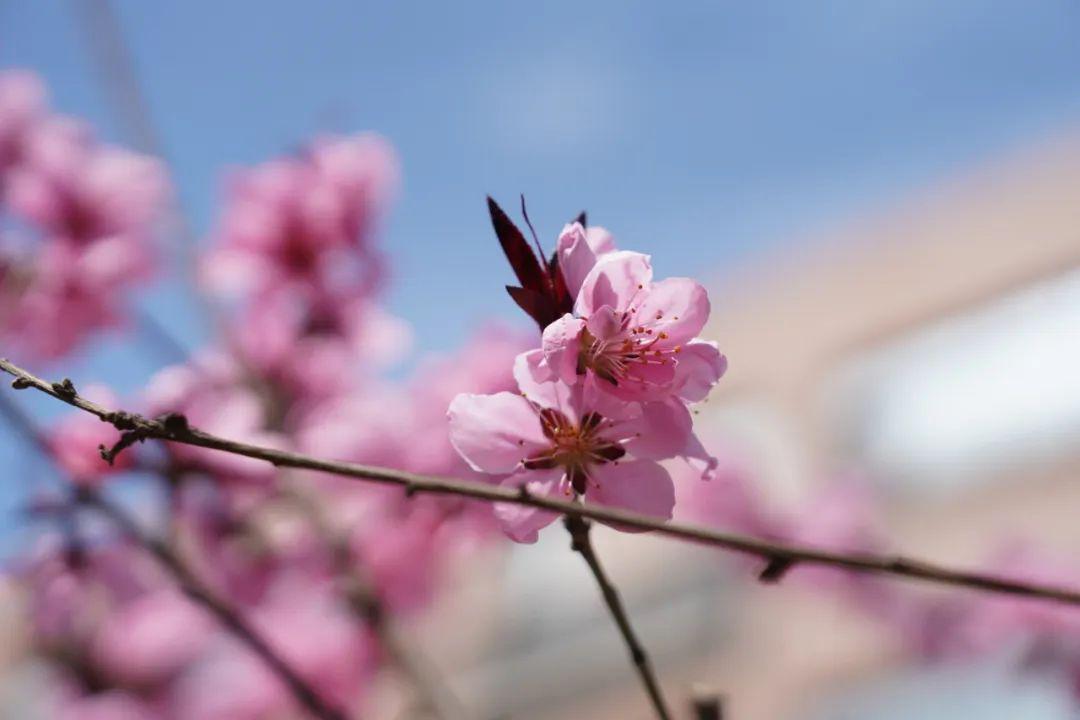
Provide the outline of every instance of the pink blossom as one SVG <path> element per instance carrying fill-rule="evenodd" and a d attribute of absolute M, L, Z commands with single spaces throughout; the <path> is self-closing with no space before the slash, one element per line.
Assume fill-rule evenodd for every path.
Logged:
<path fill-rule="evenodd" d="M 412 341 L 412 332 L 408 324 L 384 311 L 363 295 L 320 297 L 315 302 L 299 293 L 282 290 L 264 296 L 242 312 L 235 326 L 236 347 L 247 365 L 265 380 L 272 383 L 292 401 L 317 400 L 346 392 L 366 372 L 384 367 L 405 355 Z"/>
<path fill-rule="evenodd" d="M 174 412 L 183 414 L 192 425 L 211 433 L 251 443 L 281 447 L 285 441 L 280 435 L 266 430 L 265 401 L 254 388 L 248 385 L 242 369 L 228 356 L 217 353 L 206 353 L 182 365 L 168 367 L 156 373 L 146 388 L 145 395 L 151 415 Z M 169 444 L 167 450 L 187 469 L 212 473 L 216 479 L 231 482 L 267 484 L 276 472 L 271 465 L 251 458 L 179 444 Z"/>
<path fill-rule="evenodd" d="M 327 701 L 344 709 L 357 706 L 374 666 L 375 647 L 366 630 L 358 625 L 352 612 L 339 601 L 330 585 L 292 574 L 283 574 L 263 604 L 253 609 L 252 621 L 271 647 Z M 229 638 L 222 638 L 222 642 L 210 650 L 204 661 L 183 676 L 173 689 L 173 705 L 177 718 L 184 720 L 259 720 L 295 707 L 295 701 L 286 687 L 250 649 Z"/>
<path fill-rule="evenodd" d="M 401 179 L 396 153 L 388 141 L 374 133 L 363 133 L 349 137 L 324 137 L 316 140 L 310 149 L 311 160 L 319 175 L 341 200 L 341 223 L 343 233 L 355 242 L 365 243 L 381 219 L 381 215 L 392 200 Z"/>
<path fill-rule="evenodd" d="M 547 361 L 564 382 L 574 383 L 579 375 L 588 374 L 601 380 L 600 388 L 625 400 L 660 400 L 675 396 L 689 402 L 702 400 L 724 372 L 727 362 L 714 343 L 698 339 L 711 310 L 705 289 L 696 282 L 682 277 L 653 282 L 649 256 L 620 250 L 603 255 L 585 277 L 575 302 L 573 315 L 567 314 L 543 330 L 543 350 Z"/>
<path fill-rule="evenodd" d="M 151 238 L 169 191 L 164 169 L 157 160 L 98 142 L 83 122 L 46 113 L 43 91 L 34 76 L 17 74 L 0 75 L 0 191 L 4 212 L 16 220 L 16 225 L 38 234 L 38 244 L 9 263 L 5 276 L 0 329 L 10 341 L 19 344 L 26 354 L 51 359 L 72 351 L 90 332 L 118 325 L 125 315 L 121 308 L 122 291 L 150 274 L 154 256 Z"/>
<path fill-rule="evenodd" d="M 285 717 L 299 715 L 294 699 L 269 668 L 245 647 L 224 644 L 180 678 L 173 689 L 169 705 L 176 720 L 262 720 L 278 713 Z"/>
<path fill-rule="evenodd" d="M 281 568 L 283 558 L 266 544 L 252 521 L 246 496 L 238 498 L 228 478 L 225 484 L 184 483 L 180 489 L 179 502 L 174 506 L 171 520 L 184 534 L 192 549 L 186 560 L 197 576 L 242 606 L 259 603 Z"/>
<path fill-rule="evenodd" d="M 600 257 L 616 250 L 614 239 L 610 232 L 600 227 L 585 228 L 578 221 L 565 226 L 559 236 L 556 247 L 556 254 L 559 266 L 571 296 L 576 299 L 585 279 Z"/>
<path fill-rule="evenodd" d="M 11 301 L 10 313 L 3 328 L 6 335 L 28 355 L 44 358 L 55 358 L 69 353 L 92 331 L 119 325 L 121 315 L 114 290 L 95 281 L 94 272 L 83 273 L 86 254 L 65 244 L 48 242 L 41 250 L 28 271 L 29 277 Z"/>
<path fill-rule="evenodd" d="M 863 477 L 845 476 L 832 481 L 802 504 L 797 511 L 777 517 L 773 534 L 780 539 L 796 544 L 848 553 L 869 552 L 881 553 L 886 549 L 876 502 L 871 487 Z M 898 599 L 894 586 L 875 577 L 826 567 L 797 565 L 789 573 L 791 579 L 811 586 L 845 595 L 868 611 L 880 615 L 892 612 Z"/>
<path fill-rule="evenodd" d="M 202 609 L 176 590 L 170 588 L 150 591 L 114 609 L 97 629 L 91 651 L 94 660 L 111 679 L 121 685 L 145 686 L 167 681 L 196 658 L 215 628 L 213 621 Z"/>
<path fill-rule="evenodd" d="M 701 479 L 701 469 L 688 463 L 671 463 L 670 469 L 675 481 L 678 499 L 676 517 L 725 529 L 749 534 L 758 537 L 769 537 L 775 533 L 775 522 L 746 462 L 733 447 L 725 447 L 718 455 L 717 465 L 710 482 L 696 482 Z"/>
<path fill-rule="evenodd" d="M 24 152 L 24 145 L 26 136 L 45 111 L 46 97 L 45 88 L 36 75 L 28 71 L 16 70 L 0 71 L 0 189 L 3 185 L 5 172 L 20 161 Z"/>
<path fill-rule="evenodd" d="M 982 656 L 1016 644 L 1032 645 L 1046 641 L 1067 643 L 1080 651 L 1080 619 L 1072 608 L 1003 595 L 951 593 L 913 600 L 898 607 L 893 617 L 902 637 L 912 651 L 925 659 L 961 659 Z M 1030 582 L 1070 586 L 1076 583 L 1075 563 L 1019 545 L 1004 549 L 986 568 L 986 573 Z M 1071 665 L 1074 671 L 1080 667 L 1080 657 L 1060 657 Z"/>
<path fill-rule="evenodd" d="M 505 392 L 489 395 L 460 394 L 452 401 L 448 413 L 451 443 L 475 470 L 493 474 L 510 474 L 503 484 L 526 487 L 533 494 L 583 498 L 587 501 L 670 518 L 674 504 L 674 488 L 668 472 L 655 461 L 675 456 L 685 448 L 692 421 L 682 403 L 625 403 L 598 391 L 592 380 L 568 386 L 549 370 L 539 350 L 520 355 L 514 366 L 521 395 Z M 520 542 L 535 542 L 539 530 L 554 520 L 552 513 L 523 506 L 508 505 L 495 508 L 509 536 Z"/>
<path fill-rule="evenodd" d="M 54 702 L 54 711 L 51 716 L 58 720 L 154 720 L 161 717 L 160 713 L 151 705 L 140 699 L 134 694 L 119 690 L 110 690 L 105 692 L 94 694 L 77 694 L 73 693 Z"/>
<path fill-rule="evenodd" d="M 426 604 L 434 594 L 442 548 L 438 532 L 444 517 L 437 505 L 430 503 L 419 503 L 408 506 L 398 505 L 399 513 L 394 513 L 390 504 L 384 504 L 380 512 L 372 513 L 362 522 L 355 524 L 350 540 L 359 572 L 368 578 L 387 609 L 396 614 L 414 611 Z"/>
<path fill-rule="evenodd" d="M 48 236 L 82 247 L 99 240 L 118 239 L 123 241 L 124 253 L 117 253 L 116 260 L 125 262 L 114 269 L 112 279 L 122 279 L 135 271 L 144 271 L 148 264 L 148 239 L 153 223 L 162 210 L 168 191 L 168 183 L 162 165 L 154 159 L 124 150 L 95 143 L 83 126 L 66 119 L 54 118 L 36 128 L 27 142 L 27 149 L 22 162 L 12 170 L 7 189 L 7 200 L 13 213 L 35 224 Z"/>
<path fill-rule="evenodd" d="M 406 469 L 428 474 L 473 475 L 471 471 L 451 444 L 446 421 L 446 409 L 455 396 L 461 393 L 487 394 L 516 389 L 513 373 L 514 359 L 531 345 L 531 339 L 525 334 L 499 325 L 488 325 L 473 334 L 458 352 L 439 355 L 431 354 L 421 361 L 408 385 L 409 402 L 412 408 L 412 419 L 408 427 L 411 431 L 408 442 L 409 452 L 401 453 Z"/>
<path fill-rule="evenodd" d="M 56 538 L 49 538 L 39 546 L 17 571 L 30 595 L 31 624 L 36 641 L 46 647 L 70 647 L 80 649 L 87 647 L 101 620 L 116 607 L 140 596 L 163 581 L 159 568 L 147 557 L 126 544 L 114 544 L 91 547 L 58 542 Z"/>
<path fill-rule="evenodd" d="M 216 230 L 216 247 L 204 265 L 204 277 L 211 287 L 222 292 L 246 292 L 258 295 L 288 287 L 308 294 L 354 292 L 369 293 L 378 280 L 383 265 L 368 241 L 396 183 L 396 162 L 386 142 L 372 135 L 362 135 L 350 138 L 326 138 L 316 141 L 309 151 L 298 157 L 276 160 L 238 174 L 232 181 L 226 208 Z"/>
<path fill-rule="evenodd" d="M 454 396 L 461 392 L 492 393 L 516 387 L 512 373 L 513 359 L 530 344 L 526 334 L 494 325 L 480 329 L 456 352 L 426 358 L 406 383 L 364 384 L 298 409 L 294 419 L 297 447 L 308 454 L 398 468 L 419 473 L 477 479 L 484 477 L 470 468 L 450 443 L 445 410 Z M 318 479 L 321 488 L 328 488 L 334 499 L 330 505 L 344 526 L 356 527 L 362 537 L 370 537 L 359 529 L 378 526 L 381 532 L 389 531 L 377 517 L 392 517 L 406 530 L 416 525 L 413 515 L 431 515 L 427 546 L 433 553 L 436 547 L 452 550 L 490 535 L 496 528 L 489 505 L 452 496 L 419 496 L 406 501 L 397 490 L 372 511 L 372 488 L 323 476 Z M 419 558 L 407 560 L 418 567 L 425 566 L 426 560 Z M 388 549 L 397 545 L 397 539 L 386 542 Z M 403 546 L 412 541 L 402 537 Z"/>

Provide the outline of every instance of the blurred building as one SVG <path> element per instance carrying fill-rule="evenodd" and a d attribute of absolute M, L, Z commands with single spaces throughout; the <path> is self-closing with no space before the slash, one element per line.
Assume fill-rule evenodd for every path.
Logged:
<path fill-rule="evenodd" d="M 714 282 L 711 333 L 731 359 L 730 371 L 697 420 L 707 435 L 738 448 L 777 508 L 796 507 L 817 488 L 842 474 L 857 472 L 875 487 L 894 550 L 943 562 L 977 566 L 1004 541 L 1022 537 L 1065 551 L 1080 541 L 1078 471 L 1080 424 L 1080 228 L 1080 135 L 1072 135 L 986 164 L 839 231 L 785 246 L 797 248 Z M 895 634 L 841 600 L 791 584 L 756 586 L 751 572 L 718 560 L 715 553 L 665 540 L 600 531 L 597 545 L 624 593 L 673 702 L 684 703 L 695 682 L 730 692 L 729 718 L 829 717 L 830 701 L 877 682 L 901 666 Z M 496 575 L 447 603 L 465 618 L 457 642 L 440 631 L 439 661 L 460 669 L 452 678 L 476 706 L 514 718 L 648 718 L 648 706 L 593 584 L 559 528 L 551 528 L 536 547 L 518 548 Z"/>

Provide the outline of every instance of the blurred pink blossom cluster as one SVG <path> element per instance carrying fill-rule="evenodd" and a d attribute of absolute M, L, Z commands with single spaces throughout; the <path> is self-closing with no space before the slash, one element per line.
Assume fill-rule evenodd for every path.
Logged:
<path fill-rule="evenodd" d="M 558 496 L 670 518 L 675 507 L 675 487 L 668 469 L 659 462 L 678 457 L 695 467 L 697 479 L 710 479 L 719 462 L 706 452 L 694 434 L 690 405 L 703 400 L 722 375 L 727 362 L 714 343 L 699 338 L 711 311 L 705 288 L 689 278 L 654 279 L 649 255 L 617 250 L 611 234 L 601 228 L 586 228 L 583 218 L 563 228 L 551 259 L 535 256 L 522 234 L 493 201 L 488 201 L 496 233 L 522 287 L 507 288 L 516 302 L 542 327 L 541 345 L 518 356 L 513 363 L 517 391 L 491 394 L 463 393 L 454 398 L 448 413 L 453 444 L 475 470 L 504 478 L 501 482 L 539 496 Z M 556 519 L 551 512 L 519 505 L 499 505 L 496 511 L 508 535 L 519 542 L 535 542 L 539 530 Z"/>
<path fill-rule="evenodd" d="M 1010 597 L 970 593 L 953 593 L 903 598 L 886 618 L 898 632 L 905 648 L 913 660 L 940 666 L 989 659 L 1010 658 L 1018 671 L 1040 675 L 1063 683 L 1080 708 L 1080 620 L 1074 608 Z M 1023 543 L 1016 542 L 1001 546 L 986 565 L 987 572 L 1028 582 L 1068 585 L 1075 584 L 1078 574 L 1073 563 L 1058 554 Z"/>
<path fill-rule="evenodd" d="M 53 113 L 47 106 L 45 89 L 35 75 L 22 71 L 0 71 L 0 335 L 18 343 L 28 353 L 43 358 L 54 358 L 70 351 L 92 331 L 122 322 L 124 290 L 151 274 L 155 252 L 151 241 L 170 191 L 167 176 L 158 160 L 99 142 L 83 122 Z"/>
<path fill-rule="evenodd" d="M 235 173 L 229 184 L 226 205 L 212 234 L 213 247 L 202 262 L 204 284 L 221 296 L 239 301 L 239 314 L 230 329 L 230 341 L 248 367 L 300 399 L 315 395 L 326 397 L 348 387 L 348 375 L 399 359 L 407 349 L 409 329 L 370 300 L 384 282 L 384 261 L 373 239 L 398 183 L 397 159 L 387 142 L 373 134 L 319 138 L 298 154 Z"/>
<path fill-rule="evenodd" d="M 324 457 L 524 488 L 528 493 L 694 520 L 759 537 L 844 551 L 879 551 L 886 547 L 867 482 L 845 477 L 789 512 L 770 507 L 749 469 L 729 447 L 714 457 L 694 433 L 694 405 L 703 402 L 727 369 L 717 344 L 702 338 L 711 310 L 706 290 L 691 278 L 654 278 L 651 256 L 618 248 L 611 233 L 580 218 L 562 228 L 550 257 L 536 251 L 494 201 L 489 204 L 495 231 L 519 284 L 506 290 L 541 329 L 531 335 L 496 325 L 482 326 L 458 349 L 385 372 L 409 354 L 412 332 L 382 303 L 388 275 L 379 237 L 400 176 L 390 143 L 374 134 L 317 137 L 298 152 L 232 174 L 198 261 L 198 284 L 215 310 L 215 338 L 183 362 L 160 369 L 130 404 L 150 416 L 178 413 L 195 427 L 227 438 Z M 45 444 L 56 465 L 74 485 L 123 498 L 122 480 L 157 485 L 162 507 L 156 529 L 208 588 L 242 614 L 269 645 L 326 703 L 352 715 L 365 709 L 371 687 L 392 662 L 379 623 L 407 620 L 431 606 L 456 559 L 501 536 L 532 543 L 555 515 L 522 505 L 488 505 L 454 496 L 408 496 L 401 489 L 280 468 L 248 458 L 181 444 L 135 445 L 108 465 L 98 452 L 121 439 L 116 429 L 80 412 L 57 422 Z M 48 667 L 48 692 L 36 699 L 43 715 L 69 720 L 255 720 L 303 716 L 287 686 L 260 658 L 189 598 L 145 551 L 91 524 L 67 496 L 49 496 L 38 507 L 55 532 L 17 566 L 32 622 L 32 646 Z M 0 336 L 28 354 L 55 360 L 92 333 L 124 321 L 124 291 L 153 270 L 155 231 L 170 190 L 160 162 L 97 141 L 83 124 L 50 112 L 42 85 L 32 73 L 0 72 Z M 1072 615 L 1018 601 L 972 595 L 923 596 L 861 576 L 797 565 L 785 577 L 815 590 L 837 595 L 892 627 L 913 660 L 963 659 L 1020 647 L 1023 667 L 1058 674 L 1080 690 L 1080 631 Z M 1068 574 L 1066 566 L 1029 553 L 1010 553 L 993 568 L 1043 581 Z M 126 406 L 106 388 L 80 387 L 83 396 L 111 407 Z"/>
<path fill-rule="evenodd" d="M 203 607 L 193 603 L 140 548 L 122 543 L 74 548 L 55 544 L 42 547 L 17 571 L 35 601 L 31 604 L 33 637 L 38 654 L 52 663 L 49 693 L 38 701 L 45 712 L 62 720 L 156 718 L 237 720 L 301 714 L 292 695 L 249 649 L 218 629 L 217 622 Z M 289 569 L 269 577 L 257 603 L 242 605 L 248 618 L 276 652 L 330 701 L 342 707 L 356 707 L 366 682 L 377 667 L 377 647 L 368 629 L 352 621 L 350 608 L 335 590 L 333 572 L 315 563 L 293 564 Z"/>
<path fill-rule="evenodd" d="M 386 141 L 372 134 L 317 138 L 298 153 L 233 173 L 199 263 L 199 282 L 217 308 L 217 338 L 184 362 L 160 369 L 131 403 L 150 416 L 180 412 L 193 426 L 237 440 L 445 476 L 476 477 L 450 444 L 445 412 L 459 392 L 493 393 L 513 388 L 512 361 L 529 343 L 524 333 L 494 325 L 482 326 L 459 351 L 423 359 L 391 381 L 383 371 L 410 352 L 411 329 L 386 310 L 380 299 L 387 276 L 378 236 L 399 179 L 396 156 Z M 423 610 L 434 597 L 447 567 L 462 553 L 499 536 L 490 507 L 458 498 L 408 497 L 400 490 L 324 476 L 291 473 L 242 457 L 176 444 L 128 448 L 109 466 L 98 451 L 119 441 L 118 431 L 84 413 L 72 413 L 47 434 L 56 465 L 77 485 L 108 493 L 121 477 L 160 482 L 169 537 L 199 578 L 240 612 L 327 703 L 351 714 L 363 707 L 368 685 L 387 658 L 369 613 L 395 620 Z M 212 620 L 136 547 L 100 537 L 68 503 L 55 538 L 23 563 L 21 574 L 35 614 L 34 644 L 53 669 L 48 711 L 61 718 L 259 718 L 301 715 L 286 685 L 255 654 Z M 29 254 L 4 256 L 5 328 L 20 345 L 57 357 L 71 350 L 76 340 L 119 319 L 120 288 L 150 270 L 152 225 L 167 186 L 157 162 L 95 143 L 81 125 L 47 115 L 40 82 L 32 75 L 9 73 L 0 80 L 0 152 L 8 233 L 37 233 Z M 79 390 L 104 405 L 122 404 L 107 389 L 87 386 Z M 360 608 L 351 593 L 359 584 L 378 610 Z M 45 503 L 65 508 L 63 497 Z"/>
<path fill-rule="evenodd" d="M 855 612 L 878 622 L 895 643 L 900 661 L 935 666 L 1010 660 L 1017 672 L 1039 675 L 1064 684 L 1080 708 L 1080 620 L 1074 608 L 1025 598 L 953 589 L 930 591 L 867 575 L 823 567 L 797 565 L 784 574 L 784 582 L 839 599 Z M 835 479 L 785 513 L 769 503 L 752 471 L 729 451 L 713 483 L 682 483 L 678 518 L 768 539 L 835 551 L 881 553 L 890 550 L 871 485 L 866 479 L 849 474 Z M 1002 546 L 981 569 L 985 574 L 1027 582 L 1066 586 L 1075 585 L 1079 575 L 1073 561 L 1027 543 L 1015 542 Z M 760 560 L 743 562 L 754 572 L 761 572 Z"/>

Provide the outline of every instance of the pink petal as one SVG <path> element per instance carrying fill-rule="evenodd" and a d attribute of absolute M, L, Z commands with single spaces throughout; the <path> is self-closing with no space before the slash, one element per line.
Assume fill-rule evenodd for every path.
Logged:
<path fill-rule="evenodd" d="M 534 349 L 517 354 L 513 362 L 513 376 L 520 392 L 526 398 L 543 407 L 557 407 L 559 400 L 554 392 L 556 377 L 541 350 Z"/>
<path fill-rule="evenodd" d="M 689 402 L 699 402 L 705 398 L 727 369 L 727 358 L 719 352 L 717 344 L 711 341 L 695 340 L 683 346 L 681 351 L 677 356 L 677 364 L 675 370 L 675 383 L 679 397 Z"/>
<path fill-rule="evenodd" d="M 586 322 L 586 326 L 591 334 L 598 340 L 609 340 L 618 337 L 622 332 L 621 318 L 614 309 L 606 305 L 598 308 L 589 316 Z"/>
<path fill-rule="evenodd" d="M 672 395 L 673 383 L 676 377 L 676 363 L 669 357 L 665 363 L 651 363 L 633 366 L 625 378 L 621 379 L 617 385 L 601 380 L 597 383 L 604 391 L 625 401 L 635 402 L 664 400 Z"/>
<path fill-rule="evenodd" d="M 699 335 L 707 320 L 710 312 L 710 305 L 707 293 L 700 284 L 687 278 L 669 278 L 653 284 L 638 306 L 636 316 L 637 322 L 654 330 L 658 334 L 663 331 L 670 337 L 669 344 L 687 342 Z"/>
<path fill-rule="evenodd" d="M 524 397 L 506 391 L 492 395 L 458 394 L 451 403 L 448 412 L 450 441 L 461 456 L 478 472 L 505 473 L 515 470 L 522 458 L 546 445 L 537 413 Z"/>
<path fill-rule="evenodd" d="M 649 256 L 627 251 L 621 251 L 608 254 L 602 257 L 586 277 L 575 303 L 575 314 L 587 318 L 604 305 L 620 310 L 627 309 L 636 295 L 649 287 L 652 281 L 652 270 Z"/>
<path fill-rule="evenodd" d="M 594 468 L 590 480 L 590 485 L 586 495 L 586 500 L 593 503 L 621 508 L 642 514 L 671 519 L 675 502 L 674 485 L 667 470 L 657 463 L 646 460 L 634 460 L 627 462 L 611 463 Z M 618 528 L 630 531 L 622 526 Z"/>
<path fill-rule="evenodd" d="M 560 269 L 572 296 L 576 297 L 587 275 L 597 263 L 597 254 L 588 241 L 585 230 L 580 224 L 575 222 L 564 227 L 558 239 L 556 249 Z"/>
<path fill-rule="evenodd" d="M 528 544 L 535 543 L 538 538 L 538 531 L 550 524 L 557 518 L 559 514 L 528 506 L 509 503 L 495 503 L 494 512 L 507 535 L 516 542 Z M 518 488 L 524 484 L 530 494 L 541 496 L 557 495 L 564 473 L 561 468 L 547 470 L 522 472 L 512 476 L 503 481 L 502 486 Z"/>
<path fill-rule="evenodd" d="M 719 459 L 712 455 L 705 448 L 695 433 L 691 433 L 686 446 L 681 454 L 689 466 L 700 475 L 700 479 L 706 481 L 712 480 L 716 477 L 719 464 Z"/>
<path fill-rule="evenodd" d="M 593 252 L 597 257 L 615 251 L 616 247 L 614 237 L 611 232 L 605 228 L 598 226 L 590 226 L 586 231 L 586 240 Z"/>
<path fill-rule="evenodd" d="M 565 382 L 572 383 L 577 380 L 577 363 L 580 350 L 580 338 L 581 332 L 585 325 L 584 321 L 575 318 L 568 313 L 561 318 L 552 323 L 543 331 L 542 342 L 543 354 L 552 370 Z"/>
<path fill-rule="evenodd" d="M 576 386 L 580 399 L 577 403 L 581 413 L 588 412 L 596 412 L 610 420 L 622 421 L 637 418 L 641 413 L 641 406 L 636 402 L 629 402 L 618 394 L 613 392 L 616 388 L 606 381 L 598 378 L 594 374 L 589 374 L 578 382 Z"/>
<path fill-rule="evenodd" d="M 677 399 L 671 399 L 665 402 L 651 402 L 642 404 L 640 417 L 624 422 L 617 427 L 617 432 L 632 436 L 623 445 L 633 457 L 654 460 L 660 460 L 674 457 L 684 452 L 692 434 L 692 418 L 685 404 Z"/>

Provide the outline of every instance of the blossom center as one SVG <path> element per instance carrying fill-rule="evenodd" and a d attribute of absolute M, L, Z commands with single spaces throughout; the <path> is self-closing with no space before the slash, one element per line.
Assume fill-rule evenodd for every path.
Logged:
<path fill-rule="evenodd" d="M 671 362 L 665 349 L 656 347 L 658 343 L 668 338 L 667 334 L 642 325 L 633 325 L 631 312 L 624 312 L 618 329 L 609 338 L 598 338 L 587 327 L 581 332 L 578 372 L 583 375 L 586 369 L 590 369 L 600 378 L 614 385 L 618 385 L 620 381 L 632 378 L 639 382 L 644 382 L 644 378 L 634 372 L 651 365 L 665 365 Z"/>
<path fill-rule="evenodd" d="M 564 468 L 573 490 L 579 494 L 584 494 L 589 481 L 590 470 L 592 466 L 616 461 L 625 455 L 625 450 L 619 442 L 609 440 L 599 435 L 605 419 L 599 413 L 591 412 L 584 415 L 579 423 L 575 423 L 560 411 L 548 408 L 539 410 L 542 431 L 551 444 L 522 461 L 526 469 L 550 469 L 556 467 Z"/>

